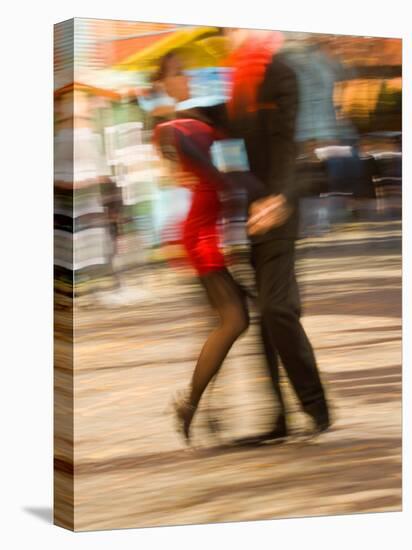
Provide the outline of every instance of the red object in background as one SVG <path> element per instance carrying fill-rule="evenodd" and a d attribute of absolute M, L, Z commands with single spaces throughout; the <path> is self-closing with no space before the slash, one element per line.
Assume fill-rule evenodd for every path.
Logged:
<path fill-rule="evenodd" d="M 255 33 L 248 37 L 245 42 L 230 55 L 227 60 L 227 65 L 234 69 L 230 95 L 230 99 L 228 105 L 229 115 L 234 116 L 243 110 L 252 111 L 257 111 L 257 94 L 258 88 L 263 80 L 266 69 L 273 56 L 279 49 L 283 41 L 282 33 L 264 33 L 263 31 L 261 36 Z"/>

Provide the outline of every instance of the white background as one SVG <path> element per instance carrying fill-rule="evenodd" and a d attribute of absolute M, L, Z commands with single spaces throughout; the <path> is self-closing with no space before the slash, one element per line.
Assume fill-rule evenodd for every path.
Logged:
<path fill-rule="evenodd" d="M 398 549 L 411 548 L 411 521 L 410 448 L 410 376 L 408 372 L 410 357 L 410 313 L 406 306 L 410 293 L 407 246 L 410 240 L 410 146 L 411 52 L 410 19 L 407 1 L 333 0 L 255 0 L 245 3 L 216 0 L 169 1 L 151 0 L 145 2 L 118 0 L 106 3 L 88 0 L 25 2 L 13 0 L 3 3 L 1 25 L 0 129 L 2 157 L 0 182 L 1 296 L 0 308 L 1 326 L 1 428 L 0 435 L 1 479 L 0 546 L 7 550 L 17 548 L 144 548 L 223 548 L 227 545 L 242 548 L 257 548 Z M 110 531 L 75 534 L 51 525 L 52 485 L 52 90 L 52 24 L 74 16 L 261 28 L 394 37 L 404 37 L 404 233 L 404 513 L 313 518 L 216 525 Z"/>

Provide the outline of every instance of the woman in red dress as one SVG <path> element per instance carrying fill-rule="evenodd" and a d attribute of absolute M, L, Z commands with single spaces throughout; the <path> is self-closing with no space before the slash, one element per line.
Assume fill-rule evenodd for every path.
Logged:
<path fill-rule="evenodd" d="M 227 270 L 220 246 L 217 224 L 221 215 L 222 205 L 218 191 L 227 185 L 225 178 L 213 165 L 210 158 L 210 148 L 214 141 L 222 137 L 210 124 L 187 112 L 185 117 L 158 124 L 155 129 L 155 141 L 163 156 L 172 162 L 174 174 L 177 180 L 191 181 L 192 195 L 191 207 L 183 226 L 182 241 L 190 261 L 206 291 L 208 299 L 218 318 L 218 323 L 205 342 L 196 364 L 188 391 L 184 391 L 173 403 L 180 430 L 188 443 L 190 439 L 190 426 L 203 393 L 212 379 L 217 373 L 234 342 L 249 327 L 249 318 L 245 294 Z M 169 54 L 162 59 L 157 81 L 163 85 L 168 95 L 180 102 L 189 98 L 188 79 L 184 72 L 180 59 L 177 54 Z"/>

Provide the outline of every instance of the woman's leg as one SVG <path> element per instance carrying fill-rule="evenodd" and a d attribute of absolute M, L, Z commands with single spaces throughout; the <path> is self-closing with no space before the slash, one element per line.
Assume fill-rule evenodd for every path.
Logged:
<path fill-rule="evenodd" d="M 240 288 L 227 270 L 214 271 L 200 278 L 207 293 L 210 303 L 217 314 L 219 322 L 217 326 L 209 335 L 200 353 L 192 378 L 190 387 L 189 402 L 194 411 L 202 396 L 209 383 L 219 370 L 224 360 L 235 341 L 249 327 L 249 319 L 246 298 Z"/>
<path fill-rule="evenodd" d="M 231 347 L 236 340 L 249 326 L 249 319 L 246 298 L 243 292 L 226 269 L 218 270 L 201 277 L 201 281 L 206 291 L 210 303 L 217 314 L 219 322 L 217 327 L 210 333 L 202 349 L 194 370 L 188 393 L 175 401 L 175 408 L 181 429 L 187 441 L 190 439 L 190 425 L 203 393 L 213 378 L 218 372 Z"/>

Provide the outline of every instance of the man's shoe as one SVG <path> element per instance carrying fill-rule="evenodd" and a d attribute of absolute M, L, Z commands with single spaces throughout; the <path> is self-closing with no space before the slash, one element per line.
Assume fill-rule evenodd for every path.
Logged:
<path fill-rule="evenodd" d="M 331 425 L 331 423 L 329 417 L 327 418 L 320 418 L 314 419 L 315 425 L 315 431 L 319 433 L 321 433 L 329 429 Z"/>
<path fill-rule="evenodd" d="M 317 435 L 324 432 L 329 429 L 331 425 L 331 421 L 328 404 L 325 400 L 318 400 L 309 407 L 305 407 L 305 412 L 309 415 L 312 420 L 314 424 L 313 433 Z"/>
<path fill-rule="evenodd" d="M 263 445 L 267 443 L 280 443 L 284 442 L 288 435 L 286 423 L 283 417 L 277 420 L 277 422 L 274 429 L 259 435 L 249 436 L 237 439 L 233 443 L 234 445 L 239 446 L 258 446 Z"/>
<path fill-rule="evenodd" d="M 315 438 L 325 432 L 330 428 L 332 424 L 328 413 L 326 416 L 311 417 L 313 422 L 313 427 L 309 431 L 305 432 L 304 437 L 310 439 Z"/>

